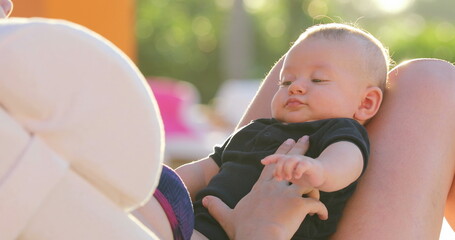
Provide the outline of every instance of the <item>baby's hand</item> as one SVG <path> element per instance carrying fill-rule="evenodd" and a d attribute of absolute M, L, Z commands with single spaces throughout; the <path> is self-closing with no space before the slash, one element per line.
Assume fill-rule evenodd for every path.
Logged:
<path fill-rule="evenodd" d="M 322 165 L 319 161 L 312 158 L 301 155 L 291 155 L 275 154 L 267 157 L 260 161 L 265 165 L 275 164 L 274 177 L 279 180 L 286 180 L 298 185 L 307 186 L 308 184 L 312 187 L 318 187 L 324 183 L 323 169 Z"/>

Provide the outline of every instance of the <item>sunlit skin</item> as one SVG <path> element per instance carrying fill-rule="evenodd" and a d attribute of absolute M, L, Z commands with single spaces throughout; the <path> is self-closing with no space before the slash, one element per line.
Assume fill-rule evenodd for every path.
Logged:
<path fill-rule="evenodd" d="M 10 14 L 13 8 L 13 4 L 12 4 L 11 0 L 0 0 L 0 18 L 7 18 Z"/>
<path fill-rule="evenodd" d="M 272 100 L 271 111 L 274 118 L 285 123 L 305 122 L 333 118 L 352 118 L 362 124 L 376 113 L 382 98 L 381 90 L 368 75 L 369 72 L 365 66 L 365 42 L 356 37 L 351 36 L 341 39 L 332 39 L 320 36 L 305 37 L 295 44 L 286 55 L 280 75 L 279 87 Z M 362 155 L 358 147 L 351 143 L 341 142 L 328 146 L 317 159 L 298 155 L 272 155 L 265 158 L 260 162 L 266 165 L 276 163 L 274 176 L 279 180 L 285 179 L 293 183 L 310 189 L 314 187 L 325 192 L 337 191 L 347 186 L 358 178 L 362 169 Z M 339 158 L 340 154 L 344 158 Z"/>
<path fill-rule="evenodd" d="M 311 121 L 330 118 L 353 118 L 362 123 L 366 120 L 358 111 L 365 96 L 365 90 L 369 87 L 369 83 L 365 78 L 365 74 L 361 67 L 363 58 L 357 40 L 353 38 L 337 41 L 317 37 L 306 39 L 294 46 L 285 58 L 283 67 L 280 73 L 280 87 L 272 101 L 272 116 L 280 121 L 289 123 Z"/>

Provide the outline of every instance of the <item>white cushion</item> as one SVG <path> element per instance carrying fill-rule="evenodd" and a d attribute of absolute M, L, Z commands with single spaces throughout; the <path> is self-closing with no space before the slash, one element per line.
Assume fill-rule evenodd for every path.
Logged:
<path fill-rule="evenodd" d="M 35 231 L 49 232 L 50 222 L 60 224 L 62 229 L 79 229 L 74 224 L 89 226 L 93 222 L 101 222 L 111 217 L 112 221 L 94 224 L 92 229 L 99 229 L 98 238 L 109 231 L 108 222 L 128 223 L 136 228 L 141 229 L 128 215 L 129 211 L 140 205 L 150 197 L 156 187 L 161 169 L 163 151 L 162 140 L 163 129 L 155 100 L 142 75 L 131 61 L 112 44 L 97 34 L 81 26 L 64 21 L 41 19 L 10 19 L 0 21 L 0 100 L 1 112 L 0 141 L 2 145 L 0 170 L 0 229 L 11 226 L 11 235 L 6 236 L 2 229 L 2 239 L 15 239 L 19 233 L 24 238 L 34 231 L 33 238 L 38 239 Z M 52 233 L 53 239 L 62 239 L 60 234 Z M 72 234 L 73 238 L 91 235 L 86 235 Z M 153 235 L 136 230 L 149 237 Z M 15 220 L 11 222 L 4 222 L 7 218 Z M 17 213 L 19 218 L 9 214 Z M 10 213 L 5 216 L 5 209 Z M 105 214 L 111 210 L 112 215 Z"/>

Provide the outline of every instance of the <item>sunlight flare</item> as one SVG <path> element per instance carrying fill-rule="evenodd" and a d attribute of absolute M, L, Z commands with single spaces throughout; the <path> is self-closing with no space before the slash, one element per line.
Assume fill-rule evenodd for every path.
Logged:
<path fill-rule="evenodd" d="M 390 13 L 398 13 L 404 10 L 410 6 L 414 1 L 415 0 L 374 0 L 375 3 L 382 11 Z"/>

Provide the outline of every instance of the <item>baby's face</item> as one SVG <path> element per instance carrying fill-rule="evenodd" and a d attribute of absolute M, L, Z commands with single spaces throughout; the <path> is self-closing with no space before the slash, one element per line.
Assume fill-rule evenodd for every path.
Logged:
<path fill-rule="evenodd" d="M 12 4 L 11 0 L 0 0 L 0 19 L 8 17 L 11 12 L 12 8 Z"/>
<path fill-rule="evenodd" d="M 368 84 L 365 78 L 362 61 L 362 53 L 358 40 L 349 38 L 345 40 L 330 40 L 320 37 L 310 37 L 293 46 L 287 54 L 280 75 L 280 86 L 272 101 L 272 116 L 283 122 L 298 122 L 311 121 L 330 118 L 352 118 L 360 105 Z"/>

